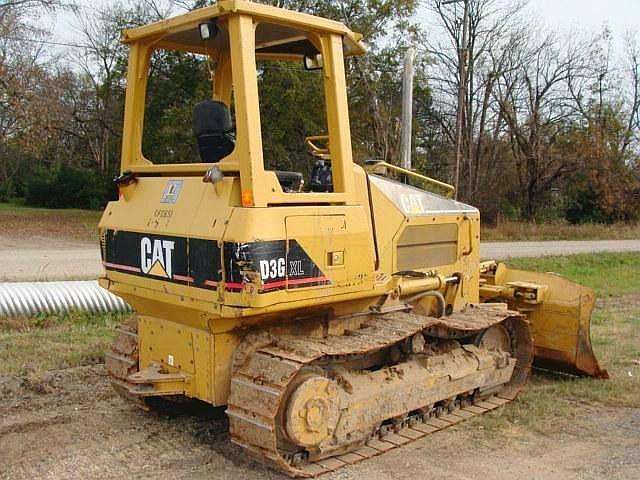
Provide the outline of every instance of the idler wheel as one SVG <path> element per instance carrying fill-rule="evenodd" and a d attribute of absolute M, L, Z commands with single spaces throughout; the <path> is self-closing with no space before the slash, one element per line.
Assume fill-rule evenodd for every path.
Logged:
<path fill-rule="evenodd" d="M 511 336 L 503 324 L 498 324 L 492 326 L 482 333 L 477 343 L 479 347 L 485 348 L 491 351 L 499 351 L 509 353 L 512 351 Z"/>
<path fill-rule="evenodd" d="M 335 384 L 329 379 L 318 376 L 313 376 L 300 383 L 290 396 L 285 414 L 285 425 L 287 435 L 292 442 L 303 447 L 310 447 L 317 446 L 332 435 L 338 419 L 338 406 L 336 401 L 337 391 Z"/>

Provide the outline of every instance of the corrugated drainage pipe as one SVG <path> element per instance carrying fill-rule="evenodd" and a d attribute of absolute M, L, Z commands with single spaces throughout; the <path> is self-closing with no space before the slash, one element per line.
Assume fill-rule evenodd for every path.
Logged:
<path fill-rule="evenodd" d="M 50 314 L 55 313 L 65 313 L 71 311 L 87 311 L 91 313 L 124 312 L 131 311 L 131 307 L 123 300 L 100 287 L 97 281 L 60 281 L 58 282 L 34 282 L 0 283 L 0 317 L 7 317 L 30 316 L 42 313 Z"/>

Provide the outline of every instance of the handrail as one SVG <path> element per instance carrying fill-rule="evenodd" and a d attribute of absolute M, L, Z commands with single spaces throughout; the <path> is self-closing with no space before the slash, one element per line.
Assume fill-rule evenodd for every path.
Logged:
<path fill-rule="evenodd" d="M 315 136 L 309 136 L 305 138 L 305 143 L 309 149 L 311 154 L 316 157 L 326 160 L 330 159 L 330 151 L 328 146 L 329 136 L 327 135 L 317 135 Z M 327 142 L 327 146 L 324 148 L 320 147 L 313 142 L 317 142 L 315 141 Z"/>
<path fill-rule="evenodd" d="M 373 171 L 374 168 L 382 166 L 386 168 L 412 177 L 422 181 L 436 186 L 444 190 L 449 198 L 453 197 L 455 191 L 455 187 L 449 184 L 401 167 L 382 161 L 372 164 L 367 170 Z"/>

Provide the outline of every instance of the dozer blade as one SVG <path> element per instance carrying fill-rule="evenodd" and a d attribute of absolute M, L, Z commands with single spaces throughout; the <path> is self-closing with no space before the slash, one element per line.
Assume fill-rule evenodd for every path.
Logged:
<path fill-rule="evenodd" d="M 531 322 L 535 351 L 534 365 L 540 368 L 577 375 L 585 375 L 604 379 L 609 378 L 608 372 L 600 367 L 593 351 L 590 336 L 590 326 L 591 316 L 595 301 L 595 291 L 552 273 L 542 273 L 512 269 L 503 264 L 487 263 L 481 267 L 482 276 L 486 282 L 481 288 L 482 301 L 502 300 L 508 302 L 511 308 L 526 314 Z"/>

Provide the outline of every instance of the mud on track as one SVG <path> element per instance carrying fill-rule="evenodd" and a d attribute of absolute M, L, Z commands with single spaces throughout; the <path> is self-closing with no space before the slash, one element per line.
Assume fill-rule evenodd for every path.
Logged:
<path fill-rule="evenodd" d="M 38 478 L 63 479 L 187 478 L 202 479 L 276 479 L 285 478 L 245 458 L 242 452 L 228 442 L 226 417 L 222 409 L 209 409 L 198 405 L 182 406 L 172 415 L 147 414 L 124 402 L 112 391 L 102 365 L 49 372 L 37 379 L 0 378 L 0 478 L 16 480 Z M 323 477 L 327 479 L 340 480 L 365 478 L 369 480 L 396 479 L 456 480 L 469 479 L 636 479 L 640 470 L 640 409 L 599 410 L 594 407 L 581 407 L 579 415 L 588 415 L 587 425 L 583 420 L 574 430 L 547 437 L 525 433 L 521 436 L 483 438 L 478 426 L 459 425 L 363 463 Z"/>

